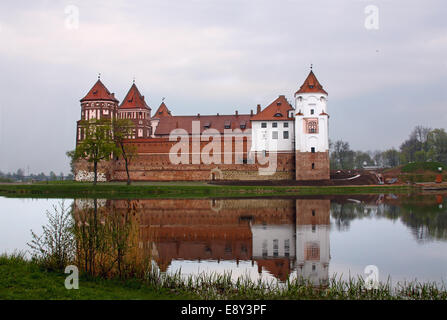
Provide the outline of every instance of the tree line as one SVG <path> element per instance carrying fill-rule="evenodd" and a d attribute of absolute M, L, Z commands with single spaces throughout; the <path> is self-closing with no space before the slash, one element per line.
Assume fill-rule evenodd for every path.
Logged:
<path fill-rule="evenodd" d="M 433 129 L 421 126 L 416 126 L 411 132 L 408 139 L 401 143 L 399 149 L 391 148 L 384 151 L 354 151 L 350 149 L 349 143 L 341 140 L 330 142 L 330 165 L 332 170 L 343 169 L 360 169 L 365 166 L 394 167 L 412 162 L 419 162 L 436 161 L 447 165 L 447 132 L 442 128 Z"/>
<path fill-rule="evenodd" d="M 46 174 L 43 172 L 36 174 L 33 173 L 26 175 L 24 169 L 19 168 L 16 172 L 11 172 L 5 173 L 0 170 L 0 182 L 10 182 L 19 181 L 23 182 L 30 181 L 54 181 L 73 180 L 73 174 L 64 175 L 62 171 L 58 176 L 54 171 L 50 171 L 50 173 Z"/>

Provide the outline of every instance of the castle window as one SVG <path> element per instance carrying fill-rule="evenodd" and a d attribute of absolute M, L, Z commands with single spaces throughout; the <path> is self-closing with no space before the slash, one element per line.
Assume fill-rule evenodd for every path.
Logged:
<path fill-rule="evenodd" d="M 320 247 L 318 242 L 311 241 L 313 242 L 306 242 L 305 245 L 305 260 L 317 261 L 320 260 Z M 313 263 L 313 270 L 315 270 L 314 266 L 316 266 Z M 313 225 L 312 228 L 314 227 Z"/>
<path fill-rule="evenodd" d="M 263 240 L 262 247 L 262 256 L 265 257 L 268 255 L 267 240 Z"/>
<path fill-rule="evenodd" d="M 284 239 L 284 254 L 287 258 L 289 256 L 290 250 L 290 239 L 286 239 L 285 241 Z"/>
<path fill-rule="evenodd" d="M 277 257 L 278 255 L 279 243 L 278 239 L 274 239 L 273 242 L 273 256 Z"/>
<path fill-rule="evenodd" d="M 315 168 L 315 163 L 312 163 L 312 170 L 316 169 Z"/>
<path fill-rule="evenodd" d="M 287 131 L 283 131 L 283 139 L 288 139 L 289 137 L 289 132 Z"/>
<path fill-rule="evenodd" d="M 315 147 L 311 147 L 311 153 L 315 153 Z"/>
<path fill-rule="evenodd" d="M 314 109 L 311 109 L 310 112 L 312 116 L 314 113 Z"/>
<path fill-rule="evenodd" d="M 277 128 L 277 122 L 273 122 L 272 125 L 273 128 Z"/>
<path fill-rule="evenodd" d="M 272 139 L 277 140 L 278 138 L 278 131 L 273 131 L 272 134 Z"/>
<path fill-rule="evenodd" d="M 318 124 L 317 120 L 307 120 L 307 133 L 318 133 Z"/>
<path fill-rule="evenodd" d="M 312 216 L 315 216 L 315 210 L 312 210 Z"/>
<path fill-rule="evenodd" d="M 261 122 L 261 128 L 267 128 L 267 123 L 263 122 L 262 124 Z"/>
<path fill-rule="evenodd" d="M 284 128 L 288 128 L 289 127 L 289 123 L 288 122 L 284 122 L 283 125 Z"/>

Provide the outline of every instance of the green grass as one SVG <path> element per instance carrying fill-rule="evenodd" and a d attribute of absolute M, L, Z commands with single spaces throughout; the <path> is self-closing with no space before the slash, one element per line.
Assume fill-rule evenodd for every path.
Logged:
<path fill-rule="evenodd" d="M 67 290 L 64 285 L 66 276 L 65 274 L 53 271 L 47 271 L 36 263 L 24 260 L 22 257 L 15 255 L 7 257 L 4 255 L 0 257 L 0 299 L 51 300 L 67 300 L 80 299 L 84 300 L 97 299 L 105 300 L 112 299 L 148 299 L 152 300 L 159 299 L 193 299 L 194 297 L 190 294 L 184 293 L 180 294 L 168 289 L 151 287 L 143 284 L 141 281 L 135 280 L 129 281 L 98 279 L 83 277 L 79 278 L 79 290 Z"/>
<path fill-rule="evenodd" d="M 406 186 L 326 186 L 320 187 L 298 186 L 239 186 L 217 185 L 209 185 L 202 183 L 166 183 L 142 184 L 136 183 L 130 186 L 120 183 L 100 183 L 94 187 L 91 183 L 65 182 L 60 183 L 14 184 L 0 184 L 0 196 L 15 197 L 54 198 L 70 198 L 95 197 L 120 199 L 121 198 L 137 198 L 141 199 L 148 198 L 171 198 L 238 197 L 275 196 L 306 195 L 362 194 L 381 193 L 385 192 L 404 193 L 409 191 L 412 187 Z"/>
<path fill-rule="evenodd" d="M 325 286 L 315 286 L 302 279 L 281 283 L 274 281 L 269 282 L 253 281 L 246 277 L 242 277 L 236 280 L 231 280 L 231 274 L 200 274 L 196 276 L 182 277 L 178 274 L 161 274 L 157 272 L 151 272 L 145 281 L 137 280 L 126 281 L 81 277 L 79 283 L 79 290 L 68 290 L 64 288 L 65 275 L 54 271 L 46 271 L 35 262 L 26 261 L 19 255 L 8 256 L 2 255 L 0 259 L 0 299 L 53 299 L 57 300 L 68 299 L 83 299 L 87 300 L 106 299 L 208 299 L 257 299 L 261 300 L 286 299 L 312 299 L 375 300 L 379 299 L 388 300 L 398 299 L 403 300 L 447 300 L 447 292 L 445 286 L 432 283 L 423 283 L 411 282 L 397 285 L 394 289 L 389 283 L 380 283 L 376 289 L 367 289 L 362 278 L 345 281 L 333 277 Z"/>
<path fill-rule="evenodd" d="M 406 173 L 410 173 L 421 172 L 425 171 L 438 172 L 438 168 L 441 167 L 444 169 L 444 164 L 443 164 L 439 162 L 413 162 L 402 166 L 401 171 L 401 172 Z"/>

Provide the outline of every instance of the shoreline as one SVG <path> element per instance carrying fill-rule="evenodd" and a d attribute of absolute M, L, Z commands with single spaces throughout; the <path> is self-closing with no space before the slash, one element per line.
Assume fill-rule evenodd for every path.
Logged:
<path fill-rule="evenodd" d="M 40 183 L 28 184 L 24 183 L 0 184 L 0 196 L 9 197 L 48 198 L 87 198 L 92 197 L 115 198 L 229 198 L 283 196 L 312 195 L 366 194 L 395 193 L 405 193 L 417 191 L 421 191 L 420 187 L 413 185 L 353 185 L 333 186 L 261 185 L 219 185 L 196 182 L 192 183 L 179 182 L 159 183 L 142 183 L 136 182 L 129 186 L 124 183 L 116 182 L 99 183 L 94 187 L 92 183 L 76 182 L 58 182 L 54 183 Z"/>

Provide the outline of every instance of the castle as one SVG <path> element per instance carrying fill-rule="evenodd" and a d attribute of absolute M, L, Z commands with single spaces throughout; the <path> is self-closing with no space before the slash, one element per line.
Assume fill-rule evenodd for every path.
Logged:
<path fill-rule="evenodd" d="M 294 108 L 283 94 L 263 109 L 257 104 L 256 113 L 241 114 L 237 111 L 231 115 L 201 115 L 175 116 L 163 101 L 154 114 L 134 82 L 121 104 L 99 79 L 81 101 L 81 119 L 77 123 L 77 131 L 76 144 L 81 143 L 85 136 L 82 120 L 99 119 L 130 119 L 135 125 L 132 136 L 125 142 L 134 146 L 138 156 L 130 162 L 129 171 L 133 181 L 198 181 L 221 180 L 329 180 L 329 150 L 327 101 L 328 95 L 311 70 L 301 87 L 294 94 Z M 117 181 L 126 180 L 125 162 L 120 159 L 100 163 L 98 181 Z M 92 180 L 92 167 L 85 161 L 78 161 L 75 165 L 75 180 L 80 181 Z"/>

